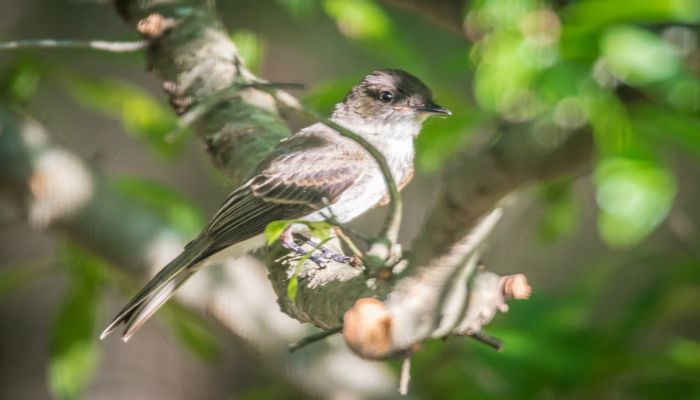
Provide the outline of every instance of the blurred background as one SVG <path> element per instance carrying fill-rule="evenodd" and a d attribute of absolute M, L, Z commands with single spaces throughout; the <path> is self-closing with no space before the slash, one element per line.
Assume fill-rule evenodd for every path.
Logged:
<path fill-rule="evenodd" d="M 501 274 L 524 272 L 534 289 L 530 300 L 514 302 L 485 329 L 506 343 L 501 353 L 467 338 L 430 342 L 414 356 L 410 397 L 458 399 L 658 398 L 693 399 L 700 397 L 700 59 L 700 3 L 696 0 L 582 0 L 578 1 L 486 0 L 468 2 L 464 15 L 463 35 L 418 13 L 373 0 L 218 1 L 219 14 L 249 67 L 266 80 L 306 84 L 297 94 L 311 107 L 326 114 L 362 76 L 377 68 L 401 68 L 417 75 L 432 88 L 438 103 L 454 111 L 450 118 L 430 121 L 418 140 L 417 177 L 405 191 L 406 207 L 401 241 L 409 245 L 431 204 L 444 166 L 454 157 L 467 157 L 494 139 L 493 126 L 498 122 L 567 127 L 591 125 L 598 154 L 580 175 L 533 184 L 511 196 L 504 220 L 495 231 L 484 258 L 487 268 Z M 96 334 L 126 298 L 113 288 L 118 274 L 102 260 L 55 233 L 32 230 L 10 202 L 0 201 L 0 399 L 74 398 L 275 398 L 304 396 L 303 390 L 269 369 L 271 363 L 247 347 L 245 340 L 210 343 L 210 325 L 189 314 L 190 327 L 156 318 L 127 345 L 117 341 L 96 342 Z M 142 53 L 110 54 L 87 50 L 0 51 L 0 95 L 4 104 L 20 107 L 46 125 L 53 139 L 102 171 L 129 197 L 154 207 L 177 231 L 193 236 L 226 195 L 231 186 L 211 166 L 199 143 L 186 132 L 172 135 L 176 120 L 156 79 L 145 71 Z M 137 40 L 136 36 L 118 17 L 111 4 L 90 1 L 0 0 L 0 41 L 30 39 Z M 379 209 L 357 222 L 358 228 L 372 230 Z M 553 146 L 551 136 L 541 135 L 541 147 Z M 359 391 L 335 398 L 359 398 Z"/>

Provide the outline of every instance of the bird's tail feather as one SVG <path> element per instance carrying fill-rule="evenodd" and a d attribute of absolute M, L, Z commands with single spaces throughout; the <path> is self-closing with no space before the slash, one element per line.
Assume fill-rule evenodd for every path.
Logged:
<path fill-rule="evenodd" d="M 134 297 L 130 302 L 126 304 L 102 333 L 99 339 L 103 339 L 123 323 L 126 327 L 122 335 L 122 340 L 127 341 L 140 326 L 144 323 L 174 294 L 175 290 L 185 282 L 195 271 L 197 266 L 202 260 L 201 256 L 206 247 L 205 239 L 199 238 L 186 246 L 183 252 L 156 274 Z"/>

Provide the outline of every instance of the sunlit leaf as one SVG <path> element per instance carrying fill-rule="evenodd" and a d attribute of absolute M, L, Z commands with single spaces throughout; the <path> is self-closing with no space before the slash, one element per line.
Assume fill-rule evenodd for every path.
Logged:
<path fill-rule="evenodd" d="M 631 26 L 619 26 L 608 31 L 603 38 L 601 46 L 603 55 L 609 67 L 620 79 L 631 84 L 644 84 L 661 80 L 669 77 L 678 71 L 679 67 L 678 53 L 671 43 L 665 41 L 653 33 Z"/>
<path fill-rule="evenodd" d="M 261 67 L 265 50 L 265 42 L 258 37 L 255 33 L 245 30 L 241 30 L 233 33 L 231 37 L 237 48 L 240 56 L 244 61 L 245 65 L 252 71 L 258 73 Z"/>
<path fill-rule="evenodd" d="M 324 221 L 285 220 L 280 220 L 278 221 L 274 221 L 268 224 L 264 232 L 268 245 L 269 245 L 277 241 L 285 230 L 290 226 L 296 224 L 302 224 L 307 226 L 311 232 L 311 235 L 322 241 L 329 240 L 331 225 Z"/>
<path fill-rule="evenodd" d="M 204 223 L 201 213 L 193 203 L 178 192 L 169 187 L 159 183 L 134 177 L 119 177 L 113 179 L 114 185 L 123 193 L 129 197 L 138 201 L 150 207 L 152 211 L 158 214 L 166 220 L 172 228 L 189 237 L 194 236 L 200 231 Z"/>
<path fill-rule="evenodd" d="M 99 302 L 100 285 L 103 281 L 104 265 L 97 259 L 74 246 L 67 246 L 61 255 L 69 269 L 72 283 L 60 308 L 52 329 L 48 370 L 49 388 L 56 399 L 77 399 L 92 378 L 99 358 L 99 347 L 96 343 L 95 325 L 97 306 Z"/>
<path fill-rule="evenodd" d="M 269 245 L 277 241 L 288 226 L 294 222 L 292 221 L 279 220 L 281 221 L 274 221 L 268 224 L 265 229 L 264 234 L 267 240 L 268 245 Z"/>
<path fill-rule="evenodd" d="M 597 90 L 587 93 L 587 107 L 586 114 L 589 118 L 596 138 L 596 143 L 601 153 L 605 154 L 609 153 L 618 154 L 631 146 L 633 141 L 633 132 L 630 120 L 625 106 L 618 97 L 607 91 L 603 90 Z"/>
<path fill-rule="evenodd" d="M 631 246 L 642 240 L 664 220 L 670 210 L 676 191 L 676 184 L 673 175 L 662 166 L 649 160 L 618 157 L 611 157 L 601 160 L 598 164 L 595 171 L 596 197 L 600 210 L 598 218 L 598 228 L 603 239 L 611 246 Z"/>
<path fill-rule="evenodd" d="M 304 223 L 310 229 L 311 235 L 321 241 L 327 241 L 330 237 L 330 233 L 331 225 L 324 221 L 315 221 L 311 222 Z"/>
<path fill-rule="evenodd" d="M 117 119 L 121 122 L 123 127 L 126 132 L 143 141 L 159 154 L 166 156 L 172 156 L 179 150 L 186 136 L 178 132 L 176 116 L 163 102 L 155 99 L 141 88 L 127 82 L 115 80 L 97 80 L 74 76 L 70 76 L 63 79 L 64 85 L 71 95 L 84 107 Z"/>
<path fill-rule="evenodd" d="M 391 22 L 383 9 L 374 2 L 370 0 L 324 0 L 323 5 L 325 10 L 335 21 L 340 31 L 347 36 L 352 38 L 373 39 L 380 38 L 388 33 Z"/>
<path fill-rule="evenodd" d="M 694 0 L 617 0 L 613 1 L 603 0 L 586 0 L 572 3 L 565 11 L 570 27 L 581 30 L 592 30 L 616 22 L 668 22 L 677 21 L 690 23 L 700 21 L 700 4 Z"/>
<path fill-rule="evenodd" d="M 305 19 L 311 16 L 316 7 L 316 0 L 277 0 L 277 2 L 287 10 L 290 14 L 296 18 L 301 19 Z"/>
<path fill-rule="evenodd" d="M 697 371 L 700 371 L 700 342 L 684 339 L 679 339 L 670 343 L 667 349 L 667 355 L 670 360 L 682 367 Z"/>
<path fill-rule="evenodd" d="M 298 275 L 296 272 L 290 279 L 288 283 L 287 290 L 287 296 L 292 303 L 294 303 L 297 295 L 298 287 Z"/>
<path fill-rule="evenodd" d="M 28 57 L 21 57 L 15 62 L 0 71 L 0 97 L 7 101 L 14 102 L 26 102 L 32 98 L 36 92 L 40 80 L 45 69 L 42 65 L 39 60 Z"/>
<path fill-rule="evenodd" d="M 163 309 L 163 315 L 171 328 L 184 345 L 195 354 L 205 361 L 211 361 L 217 359 L 221 354 L 221 344 L 217 336 L 211 329 L 207 321 L 197 314 L 173 303 L 168 303 Z"/>

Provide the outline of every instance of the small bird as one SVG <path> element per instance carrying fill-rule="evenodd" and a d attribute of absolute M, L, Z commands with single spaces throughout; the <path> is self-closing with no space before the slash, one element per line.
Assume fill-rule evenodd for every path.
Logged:
<path fill-rule="evenodd" d="M 347 222 L 387 200 L 388 193 L 384 177 L 376 162 L 361 145 L 321 123 L 314 123 L 280 142 L 267 158 L 260 163 L 245 182 L 231 193 L 199 236 L 188 244 L 180 255 L 163 268 L 117 315 L 100 336 L 104 338 L 120 325 L 125 324 L 122 340 L 127 341 L 142 324 L 174 294 L 175 290 L 200 269 L 229 257 L 240 256 L 265 244 L 263 233 L 269 222 L 288 219 L 321 220 L 331 214 L 340 222 Z M 388 69 L 373 72 L 360 81 L 335 108 L 331 120 L 363 137 L 382 153 L 399 188 L 403 188 L 413 177 L 414 141 L 426 119 L 432 115 L 451 115 L 450 111 L 434 103 L 430 89 L 416 77 L 404 71 Z"/>

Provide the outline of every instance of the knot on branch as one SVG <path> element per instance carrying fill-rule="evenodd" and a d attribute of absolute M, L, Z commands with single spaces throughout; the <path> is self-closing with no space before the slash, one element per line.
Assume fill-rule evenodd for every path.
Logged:
<path fill-rule="evenodd" d="M 501 278 L 502 294 L 508 298 L 519 299 L 528 299 L 531 293 L 531 289 L 524 274 L 517 274 L 515 275 L 505 276 Z"/>
<path fill-rule="evenodd" d="M 169 30 L 173 28 L 177 25 L 177 21 L 173 18 L 165 17 L 158 13 L 153 13 L 138 21 L 137 26 L 137 31 L 144 37 L 150 39 L 154 39 L 159 37 Z"/>
<path fill-rule="evenodd" d="M 343 318 L 343 337 L 350 348 L 362 357 L 370 359 L 380 359 L 386 356 L 393 349 L 392 330 L 393 324 L 392 317 L 382 301 L 374 298 L 361 298 L 346 312 Z"/>
<path fill-rule="evenodd" d="M 69 216 L 84 206 L 90 199 L 94 190 L 92 176 L 76 156 L 62 149 L 50 149 L 40 155 L 35 165 L 34 170 L 28 182 L 28 187 L 31 194 L 28 210 L 30 224 L 36 228 L 44 228 L 54 221 Z"/>

